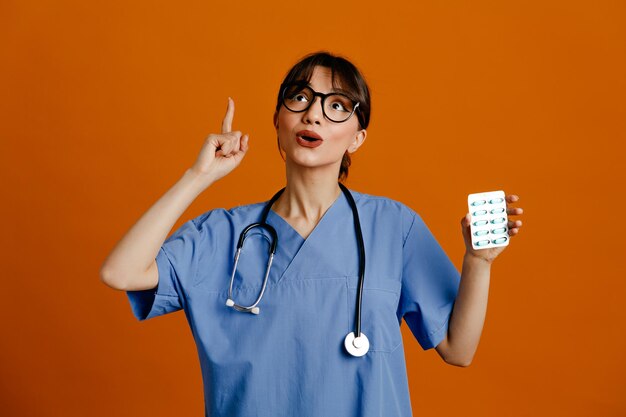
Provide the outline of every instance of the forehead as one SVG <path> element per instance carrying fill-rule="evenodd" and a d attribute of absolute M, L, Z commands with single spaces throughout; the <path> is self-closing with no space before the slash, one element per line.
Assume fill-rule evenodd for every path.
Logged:
<path fill-rule="evenodd" d="M 343 90 L 342 86 L 343 84 L 341 77 L 337 72 L 333 72 L 331 68 L 320 66 L 315 66 L 311 71 L 308 79 L 302 80 L 307 82 L 316 91 L 324 93 L 339 90 Z"/>
<path fill-rule="evenodd" d="M 319 88 L 322 89 L 327 89 L 329 90 L 333 88 L 332 77 L 332 71 L 328 68 L 318 66 L 313 69 L 313 71 L 309 80 L 309 84 L 315 89 Z"/>

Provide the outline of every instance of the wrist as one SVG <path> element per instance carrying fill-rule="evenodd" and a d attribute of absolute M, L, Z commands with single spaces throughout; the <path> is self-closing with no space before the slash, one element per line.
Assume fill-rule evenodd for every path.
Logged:
<path fill-rule="evenodd" d="M 490 267 L 493 261 L 493 259 L 489 259 L 481 257 L 470 252 L 465 252 L 464 259 L 464 263 L 466 262 L 478 265 Z"/>
<path fill-rule="evenodd" d="M 183 180 L 189 182 L 194 187 L 198 189 L 198 193 L 202 192 L 216 181 L 206 173 L 201 173 L 197 171 L 192 168 L 188 168 L 183 175 Z"/>

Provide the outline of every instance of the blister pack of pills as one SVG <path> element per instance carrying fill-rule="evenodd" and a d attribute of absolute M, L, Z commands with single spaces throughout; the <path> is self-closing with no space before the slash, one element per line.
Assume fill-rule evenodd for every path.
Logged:
<path fill-rule="evenodd" d="M 470 222 L 470 226 L 472 246 L 475 249 L 485 249 L 495 247 L 506 246 L 509 244 L 507 207 L 503 190 L 488 192 L 476 193 L 468 195 L 468 206 L 471 217 Z"/>

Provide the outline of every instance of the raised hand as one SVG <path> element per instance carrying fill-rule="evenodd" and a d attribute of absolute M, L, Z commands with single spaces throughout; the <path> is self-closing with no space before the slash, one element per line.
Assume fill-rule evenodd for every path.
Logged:
<path fill-rule="evenodd" d="M 222 130 L 221 134 L 211 134 L 207 137 L 196 161 L 191 169 L 197 173 L 207 177 L 213 182 L 225 176 L 238 166 L 248 150 L 248 134 L 244 135 L 239 131 L 232 131 L 232 125 L 235 109 L 233 100 L 229 98 L 226 113 L 222 123 Z"/>
<path fill-rule="evenodd" d="M 499 254 L 508 246 L 504 246 L 486 249 L 482 249 L 476 250 L 472 247 L 470 231 L 470 215 L 468 212 L 461 220 L 461 226 L 466 248 L 466 254 L 482 259 L 491 264 Z M 520 199 L 517 195 L 508 195 L 505 197 L 507 204 L 507 214 L 509 218 L 508 225 L 508 234 L 510 238 L 518 234 L 522 224 L 522 220 L 511 220 L 510 215 L 520 215 L 523 213 L 523 209 L 519 207 L 510 207 L 509 204 L 516 202 Z"/>

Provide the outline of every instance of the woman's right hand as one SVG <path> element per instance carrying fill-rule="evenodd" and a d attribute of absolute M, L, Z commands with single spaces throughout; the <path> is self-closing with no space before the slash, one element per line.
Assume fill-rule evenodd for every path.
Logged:
<path fill-rule="evenodd" d="M 239 131 L 231 131 L 234 114 L 234 101 L 229 97 L 227 111 L 222 123 L 222 130 L 221 134 L 210 134 L 205 141 L 198 157 L 191 170 L 197 174 L 206 177 L 211 182 L 216 181 L 230 173 L 233 169 L 237 167 L 245 155 L 248 149 L 248 134 L 244 135 Z"/>

